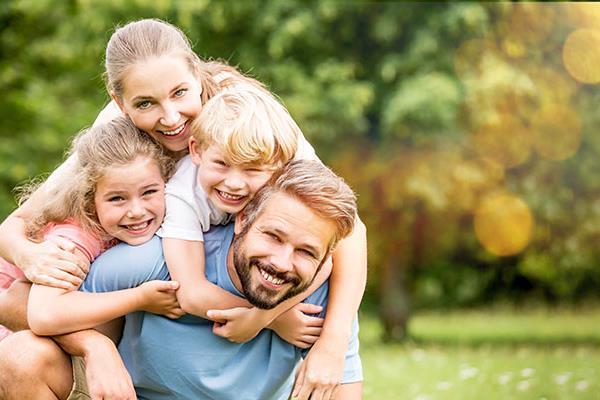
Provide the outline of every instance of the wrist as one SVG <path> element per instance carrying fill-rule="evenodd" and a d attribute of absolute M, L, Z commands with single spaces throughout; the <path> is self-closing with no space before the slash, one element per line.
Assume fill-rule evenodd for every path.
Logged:
<path fill-rule="evenodd" d="M 82 335 L 80 342 L 80 351 L 78 355 L 84 357 L 85 360 L 92 355 L 100 352 L 104 352 L 109 351 L 115 347 L 114 342 L 109 338 L 103 334 L 93 331 L 88 334 Z"/>

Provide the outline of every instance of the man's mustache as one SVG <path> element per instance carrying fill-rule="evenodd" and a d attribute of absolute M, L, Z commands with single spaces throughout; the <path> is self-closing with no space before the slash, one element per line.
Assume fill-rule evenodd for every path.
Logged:
<path fill-rule="evenodd" d="M 295 287 L 296 286 L 300 285 L 302 281 L 297 275 L 287 272 L 281 272 L 279 271 L 269 263 L 263 261 L 257 258 L 252 258 L 248 261 L 250 266 L 255 266 L 264 271 L 275 278 L 283 280 L 288 283 L 292 283 Z"/>

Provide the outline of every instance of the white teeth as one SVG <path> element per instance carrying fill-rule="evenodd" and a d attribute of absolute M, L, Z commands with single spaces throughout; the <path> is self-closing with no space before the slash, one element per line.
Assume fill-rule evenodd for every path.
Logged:
<path fill-rule="evenodd" d="M 245 196 L 237 195 L 233 195 L 222 191 L 218 191 L 221 196 L 222 197 L 229 200 L 238 200 Z"/>
<path fill-rule="evenodd" d="M 174 130 L 170 131 L 162 130 L 163 134 L 169 136 L 174 136 L 182 132 L 185 127 L 185 123 L 178 128 Z"/>
<path fill-rule="evenodd" d="M 128 225 L 126 226 L 128 230 L 136 231 L 137 230 L 142 230 L 146 228 L 150 223 L 150 221 L 145 221 L 140 223 L 132 225 Z"/>
<path fill-rule="evenodd" d="M 263 270 L 259 269 L 259 270 L 261 274 L 265 279 L 266 280 L 274 284 L 279 285 L 284 283 L 285 281 L 282 279 L 276 278 L 269 274 Z"/>

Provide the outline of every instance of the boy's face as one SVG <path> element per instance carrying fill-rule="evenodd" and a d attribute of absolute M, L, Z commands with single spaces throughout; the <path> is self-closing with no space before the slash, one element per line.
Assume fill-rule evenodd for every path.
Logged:
<path fill-rule="evenodd" d="M 233 165 L 227 162 L 222 150 L 219 145 L 211 144 L 205 147 L 199 145 L 193 138 L 190 143 L 190 154 L 194 163 L 198 168 L 198 181 L 213 205 L 224 212 L 235 214 L 242 210 L 255 194 L 270 178 L 276 169 L 276 165 L 270 164 L 249 164 Z"/>

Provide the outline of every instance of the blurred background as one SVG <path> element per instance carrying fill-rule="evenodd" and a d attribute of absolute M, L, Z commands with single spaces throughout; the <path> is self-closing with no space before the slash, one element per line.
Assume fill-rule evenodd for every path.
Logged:
<path fill-rule="evenodd" d="M 139 18 L 158 17 L 183 28 L 201 57 L 224 59 L 265 83 L 285 104 L 323 160 L 348 181 L 359 195 L 360 214 L 367 226 L 369 241 L 369 282 L 361 310 L 362 355 L 365 366 L 365 399 L 593 399 L 600 388 L 600 302 L 600 136 L 596 131 L 600 122 L 600 6 L 592 3 L 417 3 L 310 1 L 112 0 L 4 0 L 0 5 L 0 217 L 5 218 L 16 206 L 13 188 L 58 166 L 73 134 L 91 124 L 108 99 L 102 80 L 104 48 L 115 26 Z"/>

